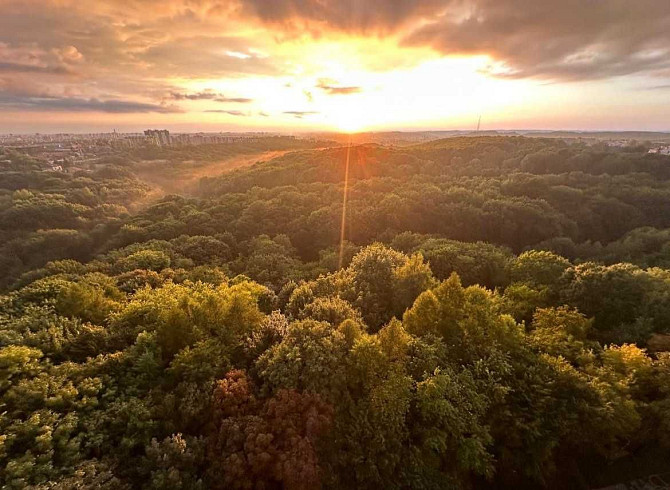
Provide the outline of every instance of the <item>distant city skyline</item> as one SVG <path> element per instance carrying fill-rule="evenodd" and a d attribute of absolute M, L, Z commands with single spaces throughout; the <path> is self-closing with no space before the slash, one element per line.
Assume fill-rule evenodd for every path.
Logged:
<path fill-rule="evenodd" d="M 0 0 L 0 133 L 109 132 L 140 132 L 151 126 L 177 132 L 260 131 L 300 132 L 305 131 L 474 130 L 481 115 L 483 130 L 629 130 L 670 131 L 670 2 L 662 0 L 584 2 L 580 0 L 381 0 L 373 1 L 299 0 L 102 0 L 84 3 L 73 0 Z"/>

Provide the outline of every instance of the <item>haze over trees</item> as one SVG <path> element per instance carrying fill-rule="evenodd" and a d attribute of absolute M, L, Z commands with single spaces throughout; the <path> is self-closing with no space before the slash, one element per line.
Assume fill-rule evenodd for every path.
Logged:
<path fill-rule="evenodd" d="M 149 203 L 150 185 L 139 176 L 147 167 L 128 157 L 73 175 L 45 172 L 27 156 L 5 152 L 0 189 L 0 478 L 7 489 L 404 488 L 595 488 L 668 467 L 670 446 L 670 157 L 634 149 L 612 149 L 536 137 L 452 138 L 404 148 L 365 145 L 352 147 L 343 268 L 338 268 L 345 148 L 301 149 L 260 164 L 202 180 L 196 196 L 170 195 Z"/>

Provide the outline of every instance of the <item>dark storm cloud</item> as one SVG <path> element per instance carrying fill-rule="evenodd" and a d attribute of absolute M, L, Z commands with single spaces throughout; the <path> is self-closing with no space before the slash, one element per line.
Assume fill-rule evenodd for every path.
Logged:
<path fill-rule="evenodd" d="M 50 96 L 33 96 L 0 92 L 0 108 L 10 110 L 54 112 L 93 112 L 116 113 L 170 113 L 181 112 L 178 108 L 171 106 L 165 106 L 133 101 L 116 99 L 102 100 L 95 98 L 62 97 Z"/>
<path fill-rule="evenodd" d="M 560 80 L 596 79 L 638 73 L 657 73 L 670 67 L 670 0 L 376 0 L 361 2 L 334 0 L 242 0 L 244 11 L 280 28 L 290 29 L 301 24 L 316 23 L 323 27 L 322 32 L 333 30 L 358 33 L 372 32 L 379 33 L 395 32 L 406 46 L 428 46 L 445 55 L 490 55 L 494 62 L 488 71 L 493 75 L 512 78 L 533 77 Z"/>

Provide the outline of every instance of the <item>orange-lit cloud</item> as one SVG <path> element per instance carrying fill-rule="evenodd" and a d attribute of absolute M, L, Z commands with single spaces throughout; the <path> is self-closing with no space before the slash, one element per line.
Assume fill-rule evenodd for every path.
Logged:
<path fill-rule="evenodd" d="M 345 95 L 362 92 L 362 88 L 357 86 L 347 86 L 339 85 L 335 82 L 331 80 L 325 79 L 320 79 L 317 87 L 327 93 L 331 95 Z"/>
<path fill-rule="evenodd" d="M 293 29 L 297 26 L 316 24 L 322 28 L 349 32 L 391 35 L 400 32 L 402 45 L 429 46 L 446 55 L 488 55 L 495 61 L 490 73 L 502 76 L 524 77 L 535 76 L 562 79 L 601 78 L 643 72 L 659 72 L 670 67 L 670 3 L 666 0 L 642 0 L 632 3 L 628 0 L 585 1 L 581 0 L 396 0 L 361 2 L 350 2 L 338 0 L 241 0 L 245 10 L 280 29 Z"/>
<path fill-rule="evenodd" d="M 539 77 L 560 80 L 577 80 L 606 78 L 637 73 L 661 74 L 663 70 L 670 68 L 670 2 L 663 0 L 610 0 L 604 1 L 558 0 L 533 1 L 525 0 L 474 0 L 469 2 L 470 10 L 459 15 L 443 15 L 434 19 L 409 34 L 403 42 L 410 45 L 428 45 L 443 53 L 476 54 L 488 54 L 498 63 L 490 69 L 494 75 L 515 77 Z"/>
<path fill-rule="evenodd" d="M 253 102 L 253 99 L 240 97 L 227 97 L 222 94 L 209 90 L 203 90 L 203 91 L 192 93 L 175 92 L 175 91 L 170 92 L 169 98 L 175 100 L 188 100 L 192 101 L 197 100 L 212 100 L 216 102 L 233 103 L 249 103 Z"/>

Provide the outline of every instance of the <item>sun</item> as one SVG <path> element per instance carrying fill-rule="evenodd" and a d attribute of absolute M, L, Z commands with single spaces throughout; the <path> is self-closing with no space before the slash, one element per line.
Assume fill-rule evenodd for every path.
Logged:
<path fill-rule="evenodd" d="M 362 121 L 355 119 L 349 120 L 342 120 L 337 122 L 336 126 L 341 132 L 348 133 L 354 133 L 359 132 L 364 129 L 365 125 Z"/>
<path fill-rule="evenodd" d="M 354 110 L 336 110 L 326 116 L 332 126 L 342 132 L 347 133 L 352 133 L 359 132 L 369 126 L 369 122 L 361 112 Z"/>

